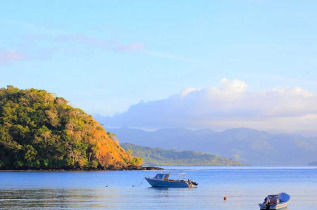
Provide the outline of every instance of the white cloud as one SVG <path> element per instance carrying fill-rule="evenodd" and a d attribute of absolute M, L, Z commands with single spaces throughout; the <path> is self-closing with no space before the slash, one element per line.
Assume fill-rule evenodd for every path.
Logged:
<path fill-rule="evenodd" d="M 200 89 L 196 88 L 187 88 L 183 90 L 180 94 L 181 97 L 185 97 L 189 94 L 195 91 L 200 91 Z"/>
<path fill-rule="evenodd" d="M 317 97 L 315 93 L 297 87 L 291 88 L 277 88 L 269 90 L 253 92 L 248 90 L 248 86 L 245 82 L 238 80 L 221 79 L 221 87 L 209 87 L 204 89 L 190 88 L 186 88 L 178 94 L 170 97 L 166 99 L 133 105 L 125 112 L 106 119 L 105 125 L 114 126 L 121 126 L 125 125 L 133 127 L 149 127 L 154 128 L 167 127 L 212 128 L 219 128 L 223 129 L 237 127 L 247 127 L 261 129 L 290 130 L 305 130 L 309 129 L 314 130 L 317 124 Z"/>
<path fill-rule="evenodd" d="M 235 80 L 231 81 L 225 78 L 221 80 L 222 88 L 223 91 L 236 93 L 237 92 L 243 92 L 247 89 L 248 85 L 244 82 L 239 80 Z"/>

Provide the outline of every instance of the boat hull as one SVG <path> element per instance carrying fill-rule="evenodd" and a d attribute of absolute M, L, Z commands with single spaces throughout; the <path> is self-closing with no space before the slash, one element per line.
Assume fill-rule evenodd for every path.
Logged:
<path fill-rule="evenodd" d="M 276 204 L 278 205 L 274 204 L 274 205 L 271 204 L 268 209 L 273 210 L 279 210 L 286 209 L 289 202 L 284 202 L 286 203 Z M 259 204 L 261 210 L 267 210 L 267 208 L 265 204 Z"/>
<path fill-rule="evenodd" d="M 158 180 L 149 178 L 145 178 L 152 187 L 156 187 L 171 188 L 189 188 L 194 186 L 190 184 L 186 181 L 182 180 L 173 181 L 163 180 Z"/>

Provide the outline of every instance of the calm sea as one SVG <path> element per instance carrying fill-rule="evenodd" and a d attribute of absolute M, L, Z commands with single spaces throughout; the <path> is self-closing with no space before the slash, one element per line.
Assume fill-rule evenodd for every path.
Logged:
<path fill-rule="evenodd" d="M 106 208 L 113 209 L 201 209 L 224 210 L 234 209 L 239 210 L 250 210 L 259 209 L 257 204 L 262 201 L 267 194 L 286 192 L 291 195 L 291 202 L 287 210 L 317 210 L 317 167 L 193 167 L 185 166 L 179 167 L 172 166 L 164 168 L 166 172 L 185 172 L 188 177 L 199 183 L 198 188 L 186 189 L 154 189 L 144 180 L 144 176 L 154 176 L 158 171 L 120 171 L 98 172 L 0 172 L 0 208 L 6 209 L 10 208 L 21 209 L 25 208 L 42 209 L 102 209 Z M 227 200 L 222 199 L 226 196 Z"/>

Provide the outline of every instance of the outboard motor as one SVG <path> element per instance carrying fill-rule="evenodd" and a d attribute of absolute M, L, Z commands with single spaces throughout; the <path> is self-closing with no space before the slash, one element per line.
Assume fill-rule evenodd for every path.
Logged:
<path fill-rule="evenodd" d="M 198 183 L 193 181 L 192 180 L 192 184 L 196 186 L 198 185 Z"/>
<path fill-rule="evenodd" d="M 270 208 L 270 201 L 269 197 L 266 197 L 264 201 L 265 207 L 266 205 L 266 210 L 269 210 Z"/>
<path fill-rule="evenodd" d="M 188 179 L 189 184 L 191 184 L 197 186 L 198 184 L 198 183 L 193 181 L 190 179 Z"/>
<path fill-rule="evenodd" d="M 266 204 L 266 210 L 270 210 L 270 204 Z"/>

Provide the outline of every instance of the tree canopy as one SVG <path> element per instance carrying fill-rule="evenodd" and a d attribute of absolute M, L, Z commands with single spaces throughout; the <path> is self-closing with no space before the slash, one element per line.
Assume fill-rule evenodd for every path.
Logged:
<path fill-rule="evenodd" d="M 84 112 L 80 109 L 70 106 L 65 99 L 51 94 L 44 90 L 32 89 L 21 90 L 12 86 L 7 86 L 9 87 L 0 89 L 0 169 L 103 169 L 122 169 L 134 164 L 142 164 L 122 149 L 119 144 L 115 134 L 108 132 L 96 121 L 89 115 Z"/>

